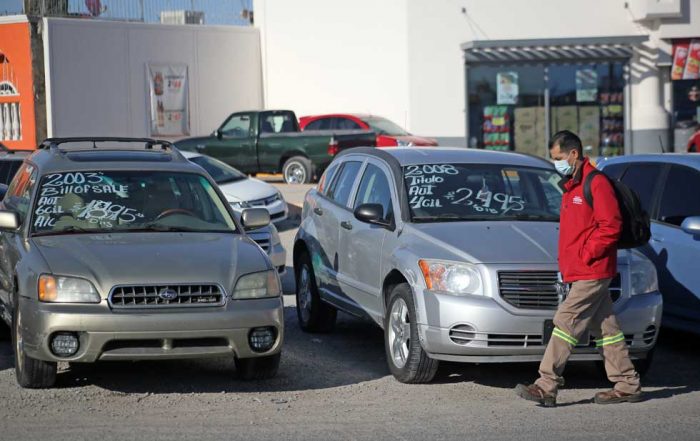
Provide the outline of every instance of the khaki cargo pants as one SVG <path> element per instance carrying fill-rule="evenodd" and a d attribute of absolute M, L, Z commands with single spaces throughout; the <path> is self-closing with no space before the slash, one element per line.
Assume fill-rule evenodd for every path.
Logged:
<path fill-rule="evenodd" d="M 563 384 L 562 373 L 573 348 L 578 342 L 588 329 L 596 339 L 596 345 L 605 359 L 605 368 L 609 381 L 615 384 L 614 389 L 624 393 L 635 393 L 641 389 L 639 377 L 630 359 L 623 334 L 613 313 L 613 307 L 608 288 L 612 279 L 578 281 L 574 282 L 568 295 L 557 311 L 553 320 L 555 327 L 539 368 L 540 377 L 535 383 L 547 393 L 556 394 L 559 386 Z"/>

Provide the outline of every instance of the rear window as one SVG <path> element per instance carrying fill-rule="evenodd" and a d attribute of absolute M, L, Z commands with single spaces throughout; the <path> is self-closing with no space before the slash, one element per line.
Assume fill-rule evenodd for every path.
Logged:
<path fill-rule="evenodd" d="M 260 115 L 260 133 L 281 133 L 298 132 L 298 125 L 295 116 L 292 112 L 262 112 Z"/>

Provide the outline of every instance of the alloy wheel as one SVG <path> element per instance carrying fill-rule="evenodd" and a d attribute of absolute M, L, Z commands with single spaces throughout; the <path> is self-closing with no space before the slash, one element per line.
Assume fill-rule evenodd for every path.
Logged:
<path fill-rule="evenodd" d="M 308 323 L 311 313 L 311 306 L 312 298 L 310 282 L 310 273 L 308 265 L 304 264 L 301 268 L 299 276 L 299 294 L 298 299 L 299 305 L 298 305 L 301 315 L 302 320 L 304 323 Z"/>
<path fill-rule="evenodd" d="M 390 313 L 388 335 L 388 342 L 391 349 L 392 361 L 396 367 L 401 368 L 406 364 L 408 358 L 410 342 L 410 320 L 409 309 L 406 303 L 402 298 L 398 298 L 393 305 Z"/>
<path fill-rule="evenodd" d="M 302 164 L 296 162 L 292 162 L 286 169 L 285 176 L 285 181 L 289 184 L 300 184 L 305 182 L 306 178 L 306 172 Z"/>

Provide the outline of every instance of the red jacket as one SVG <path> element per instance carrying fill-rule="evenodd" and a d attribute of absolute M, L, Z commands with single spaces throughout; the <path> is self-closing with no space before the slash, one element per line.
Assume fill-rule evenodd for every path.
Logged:
<path fill-rule="evenodd" d="M 563 184 L 564 190 L 561 207 L 559 245 L 558 250 L 560 271 L 565 282 L 571 282 L 579 280 L 595 280 L 615 277 L 617 270 L 617 243 L 622 229 L 622 220 L 617 200 L 611 183 L 602 176 L 594 177 L 591 183 L 591 191 L 593 198 L 593 209 L 588 205 L 583 194 L 583 184 L 587 175 L 595 169 L 585 157 L 582 167 L 575 176 Z"/>

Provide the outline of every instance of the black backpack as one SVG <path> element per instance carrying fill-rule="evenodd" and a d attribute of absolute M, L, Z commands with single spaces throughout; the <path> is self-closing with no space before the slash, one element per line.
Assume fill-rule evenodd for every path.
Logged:
<path fill-rule="evenodd" d="M 598 175 L 602 175 L 611 182 L 618 202 L 622 219 L 622 230 L 618 245 L 618 249 L 626 249 L 639 247 L 647 244 L 651 236 L 649 215 L 643 210 L 638 196 L 636 192 L 620 181 L 616 179 L 611 179 L 597 169 L 588 174 L 584 182 L 583 191 L 584 197 L 589 206 L 593 209 L 593 196 L 591 192 L 591 183 L 593 178 Z"/>

